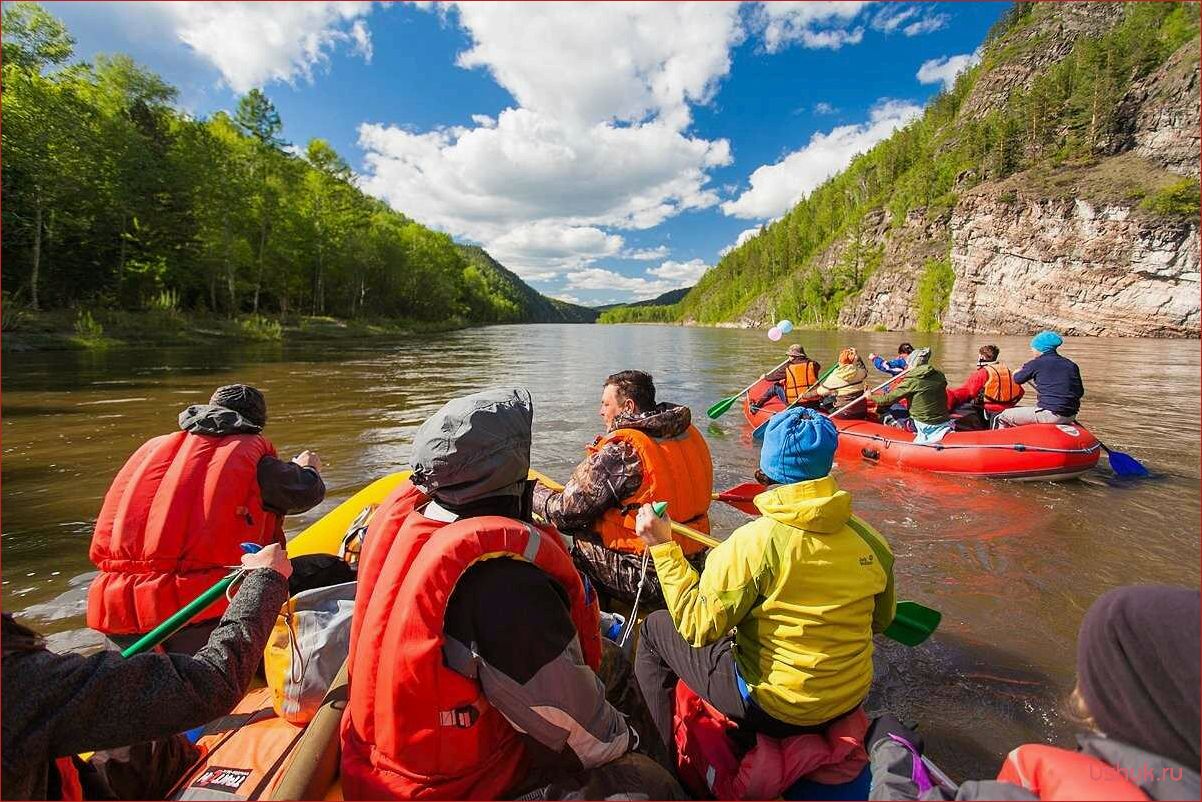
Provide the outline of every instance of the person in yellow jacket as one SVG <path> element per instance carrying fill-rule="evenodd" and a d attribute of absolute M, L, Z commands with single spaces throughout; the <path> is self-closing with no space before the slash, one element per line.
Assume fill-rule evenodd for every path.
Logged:
<path fill-rule="evenodd" d="M 750 729 L 778 739 L 820 730 L 861 707 L 872 681 L 873 633 L 881 632 L 893 621 L 895 606 L 891 551 L 881 535 L 851 515 L 851 498 L 829 475 L 839 434 L 829 419 L 812 410 L 797 407 L 773 416 L 766 433 L 760 461 L 761 472 L 778 484 L 754 498 L 763 516 L 743 526 L 710 553 L 701 576 L 686 562 L 678 544 L 671 539 L 670 520 L 656 516 L 648 504 L 640 509 L 636 526 L 653 558 L 668 607 L 643 621 L 635 674 L 662 740 L 671 751 L 674 689 L 678 678 L 723 714 Z"/>

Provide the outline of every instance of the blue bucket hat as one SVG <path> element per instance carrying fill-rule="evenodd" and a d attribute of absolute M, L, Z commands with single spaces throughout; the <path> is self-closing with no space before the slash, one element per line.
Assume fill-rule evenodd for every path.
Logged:
<path fill-rule="evenodd" d="M 830 419 L 814 410 L 798 407 L 779 413 L 770 419 L 765 435 L 760 457 L 760 469 L 770 478 L 781 483 L 792 483 L 821 478 L 828 475 L 832 466 L 837 443 L 837 429 Z"/>
<path fill-rule="evenodd" d="M 1054 350 L 1060 346 L 1063 342 L 1062 337 L 1055 332 L 1049 330 L 1045 330 L 1036 335 L 1030 342 L 1031 348 L 1042 353 L 1046 353 Z"/>

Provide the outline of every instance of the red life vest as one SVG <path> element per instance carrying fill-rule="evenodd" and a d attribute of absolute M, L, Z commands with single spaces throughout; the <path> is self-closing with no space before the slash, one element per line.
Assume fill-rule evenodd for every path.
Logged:
<path fill-rule="evenodd" d="M 1042 800 L 1145 800 L 1150 799 L 1125 773 L 1096 757 L 1080 752 L 1070 751 L 1043 744 L 1027 744 L 1011 751 L 998 775 L 997 780 L 1020 785 Z"/>
<path fill-rule="evenodd" d="M 785 377 L 784 386 L 786 398 L 786 402 L 790 404 L 812 387 L 818 380 L 818 371 L 815 363 L 809 359 L 798 363 L 790 363 L 785 366 Z"/>
<path fill-rule="evenodd" d="M 107 634 L 147 633 L 227 574 L 242 556 L 241 541 L 265 545 L 284 541 L 279 516 L 263 509 L 256 469 L 261 457 L 277 453 L 271 443 L 259 434 L 242 434 L 222 436 L 191 434 L 182 431 L 148 440 L 123 466 L 107 492 L 94 531 L 89 556 L 100 572 L 89 588 L 87 626 Z M 222 616 L 228 604 L 222 599 L 195 618 L 197 622 Z"/>
<path fill-rule="evenodd" d="M 71 802 L 76 802 L 83 799 L 82 786 L 78 770 L 72 757 L 60 757 L 53 762 L 59 777 L 59 799 Z"/>
<path fill-rule="evenodd" d="M 710 528 L 708 513 L 713 491 L 713 466 L 708 446 L 697 428 L 691 424 L 683 435 L 669 438 L 654 438 L 637 429 L 618 429 L 600 438 L 587 452 L 594 454 L 607 443 L 620 440 L 629 443 L 639 457 L 643 481 L 635 492 L 621 501 L 621 506 L 609 509 L 597 522 L 595 528 L 606 548 L 629 553 L 642 553 L 645 545 L 635 532 L 634 525 L 638 509 L 644 502 L 667 501 L 670 518 L 706 534 Z M 686 555 L 694 554 L 707 547 L 692 540 L 673 534 Z"/>
<path fill-rule="evenodd" d="M 755 746 L 742 754 L 737 753 L 729 732 L 738 726 L 698 696 L 682 681 L 676 685 L 674 716 L 674 739 L 676 747 L 677 772 L 683 785 L 697 798 L 712 798 L 726 800 L 779 798 L 783 792 L 803 777 L 830 786 L 854 781 L 869 763 L 863 740 L 869 724 L 862 707 L 834 722 L 822 732 L 777 739 L 758 734 Z"/>
<path fill-rule="evenodd" d="M 522 738 L 504 716 L 489 704 L 477 679 L 470 649 L 444 635 L 445 614 L 452 593 L 464 572 L 481 559 L 510 558 L 531 562 L 556 580 L 566 591 L 585 660 L 596 671 L 600 663 L 599 612 L 595 601 L 587 601 L 582 583 L 558 531 L 498 516 L 485 516 L 449 523 L 431 520 L 416 511 L 427 499 L 406 481 L 381 504 L 370 524 L 360 558 L 358 600 L 353 618 L 349 662 L 350 697 L 341 730 L 343 791 L 346 799 L 501 799 L 522 780 L 529 764 Z"/>

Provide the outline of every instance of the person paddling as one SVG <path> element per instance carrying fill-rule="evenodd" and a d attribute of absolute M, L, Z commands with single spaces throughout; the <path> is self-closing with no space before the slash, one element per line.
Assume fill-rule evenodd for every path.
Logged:
<path fill-rule="evenodd" d="M 663 600 L 653 566 L 644 558 L 644 548 L 634 529 L 635 515 L 640 503 L 665 500 L 687 525 L 704 533 L 710 530 L 708 511 L 713 492 L 713 466 L 707 442 L 692 422 L 690 408 L 672 403 L 657 403 L 653 377 L 645 372 L 630 370 L 611 375 L 603 383 L 600 414 L 607 430 L 587 449 L 588 455 L 575 469 L 561 492 L 537 484 L 534 493 L 534 513 L 574 537 L 573 556 L 579 569 L 606 595 L 631 604 L 643 584 L 640 603 L 662 607 Z M 704 559 L 702 544 L 680 537 L 681 549 L 699 566 Z"/>
<path fill-rule="evenodd" d="M 5 799 L 151 799 L 161 799 L 199 754 L 181 733 L 228 714 L 245 694 L 271 630 L 288 595 L 289 560 L 280 545 L 272 544 L 253 554 L 242 555 L 241 566 L 248 570 L 231 602 L 195 656 L 149 652 L 126 659 L 113 649 L 86 655 L 50 652 L 41 637 L 5 612 L 0 640 L 3 650 L 2 738 L 3 770 L 0 779 Z M 93 756 L 87 763 L 73 756 L 82 751 L 123 749 Z"/>
<path fill-rule="evenodd" d="M 812 389 L 811 394 L 817 399 L 830 399 L 833 405 L 830 409 L 842 408 L 841 418 L 856 419 L 865 417 L 867 410 L 867 401 L 862 398 L 868 373 L 862 359 L 855 348 L 848 347 L 841 350 L 838 357 L 838 365 L 833 372 Z"/>
<path fill-rule="evenodd" d="M 1035 423 L 1069 424 L 1074 422 L 1085 392 L 1079 368 L 1074 362 L 1059 354 L 1058 349 L 1064 339 L 1053 331 L 1042 331 L 1031 340 L 1030 348 L 1037 355 L 1012 376 L 1017 384 L 1034 383 L 1037 396 L 1035 407 L 1014 407 L 1000 413 L 994 421 L 996 427 L 1018 426 Z"/>
<path fill-rule="evenodd" d="M 932 354 L 930 348 L 923 348 L 911 353 L 908 361 L 909 371 L 890 392 L 871 395 L 870 400 L 879 408 L 886 408 L 902 400 L 908 401 L 909 417 L 893 424 L 916 432 L 914 443 L 937 443 L 951 430 L 950 416 L 947 403 L 947 385 L 945 376 L 928 363 Z"/>
<path fill-rule="evenodd" d="M 1109 591 L 1091 606 L 1081 625 L 1077 647 L 1077 683 L 1068 701 L 1069 715 L 1085 727 L 1075 751 L 1044 744 L 1025 744 L 1008 753 L 996 780 L 963 782 L 954 799 L 1061 800 L 1197 800 L 1202 793 L 1200 742 L 1200 594 L 1194 589 L 1134 585 Z M 868 736 L 872 770 L 872 800 L 951 799 L 953 794 L 927 782 L 927 773 L 919 758 L 923 744 L 917 734 L 888 714 L 875 721 Z"/>
<path fill-rule="evenodd" d="M 883 632 L 895 617 L 892 556 L 882 536 L 851 516 L 851 498 L 830 475 L 838 434 L 833 422 L 813 409 L 793 408 L 771 418 L 760 455 L 760 471 L 776 485 L 754 498 L 762 516 L 736 530 L 710 553 L 700 576 L 671 537 L 670 520 L 657 516 L 649 504 L 641 507 L 636 525 L 654 560 L 667 600 L 667 610 L 653 613 L 643 621 L 635 671 L 661 739 L 673 748 L 673 701 L 678 680 L 740 726 L 776 738 L 819 732 L 850 716 L 858 722 L 855 737 L 862 737 L 868 723 L 861 707 L 872 681 L 873 632 Z M 852 776 L 867 762 L 860 750 Z"/>
<path fill-rule="evenodd" d="M 94 529 L 89 556 L 100 572 L 89 588 L 86 623 L 123 648 L 133 643 L 225 575 L 242 554 L 240 543 L 285 545 L 282 516 L 307 511 L 323 501 L 325 493 L 318 455 L 306 450 L 290 462 L 278 459 L 274 445 L 261 433 L 268 420 L 266 399 L 258 389 L 241 383 L 217 388 L 206 405 L 190 405 L 179 414 L 180 431 L 150 439 L 127 460 L 108 489 Z M 204 645 L 226 606 L 224 600 L 203 611 L 197 622 L 179 631 L 163 644 L 166 651 L 194 653 Z"/>
<path fill-rule="evenodd" d="M 639 792 L 652 799 L 680 799 L 680 788 L 657 762 L 633 752 L 641 740 L 633 725 L 647 718 L 631 682 L 621 683 L 624 660 L 615 644 L 600 639 L 598 603 L 574 567 L 560 533 L 532 521 L 529 473 L 533 406 L 527 389 L 499 387 L 450 401 L 422 424 L 415 436 L 410 462 L 413 474 L 380 504 L 369 523 L 360 558 L 348 664 L 350 695 L 341 729 L 342 789 L 348 799 L 491 799 L 628 798 Z M 607 700 L 607 687 L 626 707 L 621 711 Z"/>
<path fill-rule="evenodd" d="M 760 380 L 772 382 L 772 386 L 753 402 L 753 408 L 761 407 L 770 399 L 775 397 L 787 404 L 791 404 L 816 384 L 821 372 L 821 365 L 807 356 L 803 347 L 799 344 L 791 344 L 787 351 L 788 362 L 769 372 L 761 375 Z"/>
<path fill-rule="evenodd" d="M 987 428 L 995 416 L 1008 409 L 1015 407 L 1025 394 L 1022 386 L 1015 381 L 1013 372 L 999 360 L 1000 350 L 996 345 L 988 344 L 980 347 L 975 369 L 960 387 L 948 389 L 948 406 L 957 421 L 957 428 Z M 960 426 L 963 421 L 972 421 L 972 426 Z"/>
<path fill-rule="evenodd" d="M 909 356 L 915 349 L 910 342 L 901 342 L 897 350 L 897 357 L 887 360 L 875 353 L 870 353 L 869 358 L 874 367 L 879 371 L 886 374 L 896 376 L 906 369 Z"/>

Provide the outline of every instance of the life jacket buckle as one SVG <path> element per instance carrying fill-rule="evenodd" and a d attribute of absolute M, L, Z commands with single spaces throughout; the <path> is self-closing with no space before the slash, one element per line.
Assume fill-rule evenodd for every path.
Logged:
<path fill-rule="evenodd" d="M 480 717 L 479 709 L 472 705 L 465 705 L 452 709 L 439 712 L 439 724 L 445 727 L 468 728 L 472 727 Z"/>

